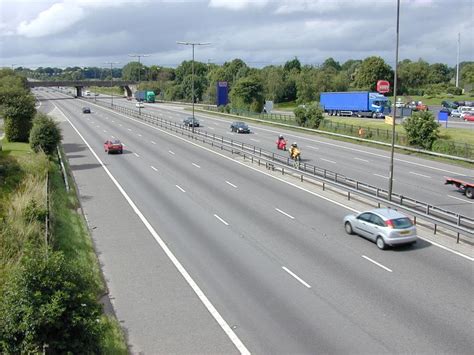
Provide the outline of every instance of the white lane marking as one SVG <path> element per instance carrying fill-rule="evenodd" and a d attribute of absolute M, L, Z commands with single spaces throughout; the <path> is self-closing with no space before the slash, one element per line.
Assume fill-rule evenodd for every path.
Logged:
<path fill-rule="evenodd" d="M 354 156 L 354 160 L 357 160 L 369 163 L 369 160 L 359 158 L 355 157 Z"/>
<path fill-rule="evenodd" d="M 115 139 L 115 136 L 112 135 L 111 138 Z"/>
<path fill-rule="evenodd" d="M 90 150 L 107 174 L 124 197 L 150 233 L 192 289 L 213 317 L 236 347 L 241 354 L 250 355 L 249 351 L 210 301 L 201 289 L 165 243 L 139 209 L 112 174 L 110 172 L 90 145 L 78 130 L 59 108 L 59 110 Z"/>
<path fill-rule="evenodd" d="M 316 149 L 314 150 L 319 150 L 319 148 L 317 147 L 311 146 L 307 146 L 307 148 Z"/>
<path fill-rule="evenodd" d="M 428 178 L 431 179 L 431 176 L 429 176 L 421 174 L 414 172 L 408 172 L 411 174 L 416 175 L 422 177 Z"/>
<path fill-rule="evenodd" d="M 225 181 L 227 184 L 235 188 L 237 188 L 237 186 L 228 181 Z"/>
<path fill-rule="evenodd" d="M 457 196 L 447 195 L 449 197 L 465 202 L 472 204 L 474 204 L 474 202 L 469 201 L 467 198 L 467 197 L 463 199 L 464 198 L 455 197 Z"/>
<path fill-rule="evenodd" d="M 110 118 L 106 117 L 104 118 L 107 120 Z"/>
<path fill-rule="evenodd" d="M 175 185 L 177 188 L 183 192 L 187 192 L 185 190 L 178 185 Z"/>
<path fill-rule="evenodd" d="M 382 268 L 389 272 L 392 272 L 392 270 L 379 263 L 368 257 L 364 255 L 362 255 L 363 258 Z"/>
<path fill-rule="evenodd" d="M 115 121 L 113 120 L 110 122 L 115 123 Z"/>
<path fill-rule="evenodd" d="M 323 158 L 319 158 L 322 160 L 330 163 L 336 164 L 336 162 L 334 161 Z"/>
<path fill-rule="evenodd" d="M 137 153 L 133 153 L 136 157 L 140 157 Z"/>
<path fill-rule="evenodd" d="M 120 127 L 122 127 L 122 124 L 119 124 Z"/>
<path fill-rule="evenodd" d="M 308 288 L 311 288 L 311 286 L 298 276 L 290 270 L 284 266 L 282 266 L 282 269 L 286 271 L 286 272 L 292 276 L 301 283 Z"/>
<path fill-rule="evenodd" d="M 251 138 L 250 140 L 256 142 L 260 142 L 260 140 L 255 139 Z"/>
<path fill-rule="evenodd" d="M 284 215 L 292 219 L 294 219 L 296 218 L 283 211 L 278 208 L 275 208 L 275 210 Z"/>
<path fill-rule="evenodd" d="M 128 131 L 132 131 L 132 129 L 128 128 Z"/>
<path fill-rule="evenodd" d="M 386 179 L 389 179 L 389 177 L 382 175 L 374 173 L 373 175 L 376 176 Z"/>
<path fill-rule="evenodd" d="M 96 125 L 97 128 L 100 128 L 100 125 Z"/>
<path fill-rule="evenodd" d="M 216 129 L 213 127 L 208 127 L 209 129 L 214 130 Z"/>
<path fill-rule="evenodd" d="M 211 122 L 215 125 L 219 125 L 219 124 L 215 122 Z"/>
<path fill-rule="evenodd" d="M 140 134 L 137 135 L 140 137 L 142 137 L 142 135 Z"/>
<path fill-rule="evenodd" d="M 158 169 L 153 166 L 149 166 L 155 171 L 158 171 Z"/>
<path fill-rule="evenodd" d="M 156 145 L 157 143 L 153 141 L 151 141 L 151 143 Z"/>
<path fill-rule="evenodd" d="M 214 214 L 214 217 L 218 219 L 220 221 L 227 226 L 229 225 L 227 222 L 220 217 L 218 215 Z"/>
<path fill-rule="evenodd" d="M 226 134 L 233 135 L 235 133 L 231 132 L 226 132 Z"/>
<path fill-rule="evenodd" d="M 232 158 L 206 147 L 201 146 L 196 143 L 189 141 L 184 138 L 149 124 L 135 119 L 107 108 L 102 108 L 136 123 L 143 125 L 179 140 L 183 142 L 194 146 L 197 148 L 219 156 L 224 159 L 240 165 L 255 172 L 276 180 L 324 200 L 355 213 L 360 213 L 361 211 L 317 193 L 295 184 L 284 180 L 271 174 L 245 164 Z M 454 254 L 462 257 L 471 261 L 474 261 L 474 259 L 466 255 L 456 251 L 425 238 L 419 236 L 417 237 L 429 243 Z M 456 175 L 462 175 L 461 173 Z"/>
<path fill-rule="evenodd" d="M 105 133 L 107 133 L 107 131 L 105 130 L 102 131 Z"/>
<path fill-rule="evenodd" d="M 175 153 L 173 151 L 169 150 L 169 152 L 170 154 L 175 155 Z"/>
<path fill-rule="evenodd" d="M 198 168 L 200 168 L 200 166 L 198 164 L 192 163 L 192 165 Z"/>

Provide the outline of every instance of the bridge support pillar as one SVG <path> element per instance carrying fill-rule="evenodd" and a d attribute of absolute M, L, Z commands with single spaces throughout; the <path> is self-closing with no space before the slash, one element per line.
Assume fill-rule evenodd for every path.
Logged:
<path fill-rule="evenodd" d="M 125 95 L 128 97 L 132 97 L 133 93 L 132 95 L 132 91 L 131 88 L 127 85 L 126 85 L 123 87 Z"/>
<path fill-rule="evenodd" d="M 82 91 L 83 87 L 81 86 L 77 86 L 75 87 L 76 89 L 76 96 L 78 97 L 82 97 L 83 95 L 82 96 Z"/>

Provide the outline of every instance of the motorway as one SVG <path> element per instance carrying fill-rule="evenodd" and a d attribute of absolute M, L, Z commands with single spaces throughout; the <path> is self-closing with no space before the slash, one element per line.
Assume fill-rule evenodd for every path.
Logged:
<path fill-rule="evenodd" d="M 386 151 L 343 142 L 336 141 L 322 137 L 266 126 L 261 126 L 250 123 L 252 134 L 244 135 L 230 132 L 229 126 L 231 121 L 227 119 L 204 114 L 197 112 L 196 115 L 203 126 L 199 129 L 218 135 L 224 136 L 283 155 L 286 153 L 276 150 L 275 143 L 278 134 L 282 133 L 291 142 L 296 141 L 302 150 L 302 161 L 342 174 L 354 179 L 388 190 L 389 166 L 390 153 Z M 444 186 L 444 176 L 460 176 L 473 175 L 473 170 L 396 153 L 394 167 L 394 192 L 470 217 L 474 217 L 474 201 L 468 199 L 452 187 Z M 161 104 L 145 104 L 144 112 L 148 112 L 175 122 L 180 122 L 191 114 L 180 107 Z M 115 104 L 137 110 L 134 102 L 116 98 Z M 103 99 L 108 103 L 109 99 Z"/>
<path fill-rule="evenodd" d="M 228 353 L 233 351 L 276 354 L 303 353 L 448 353 L 471 354 L 474 347 L 472 315 L 474 286 L 472 260 L 419 240 L 416 246 L 379 251 L 374 244 L 358 237 L 346 235 L 341 220 L 352 208 L 306 190 L 243 163 L 221 152 L 188 141 L 179 135 L 151 126 L 91 103 L 92 115 L 82 115 L 83 100 L 64 99 L 63 94 L 37 91 L 38 95 L 54 100 L 41 101 L 43 110 L 54 112 L 59 108 L 63 114 L 64 146 L 75 177 L 90 226 L 101 225 L 92 233 L 118 318 L 126 328 L 133 352 L 156 353 Z M 315 158 L 338 159 L 336 166 L 342 168 L 357 157 L 385 161 L 386 153 L 364 148 L 354 151 L 343 147 L 345 158 L 336 153 L 346 144 L 298 134 L 298 141 L 304 147 L 303 154 L 310 154 L 309 145 L 315 145 Z M 163 260 L 163 249 L 169 248 L 225 321 L 221 323 L 209 307 L 195 304 L 198 297 L 181 285 L 178 292 L 166 292 L 168 282 L 175 287 L 183 278 Z M 409 171 L 428 174 L 435 182 L 447 166 L 424 161 L 421 167 L 417 159 L 398 156 L 397 162 L 407 171 L 397 176 L 398 188 L 402 186 L 402 175 L 408 181 L 417 177 Z M 119 137 L 125 144 L 124 155 L 104 155 L 102 145 L 106 137 Z M 256 139 L 258 144 L 267 144 L 276 137 L 274 129 L 253 127 L 255 133 L 238 139 Z M 205 125 L 219 133 L 227 131 L 228 121 L 204 117 Z M 164 108 L 161 112 L 168 119 L 178 119 L 187 114 Z M 180 313 L 169 312 L 167 306 L 178 303 L 187 310 Z M 172 316 L 176 317 L 171 333 L 167 322 Z M 368 176 L 362 166 L 356 170 L 363 178 Z M 463 169 L 450 167 L 450 172 L 462 173 Z M 157 344 L 156 338 L 166 342 L 166 347 Z M 190 341 L 192 327 L 196 336 Z"/>

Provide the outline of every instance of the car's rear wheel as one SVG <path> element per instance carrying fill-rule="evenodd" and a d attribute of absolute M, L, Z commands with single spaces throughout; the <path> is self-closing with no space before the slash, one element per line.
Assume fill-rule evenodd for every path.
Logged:
<path fill-rule="evenodd" d="M 354 234 L 352 226 L 350 222 L 346 222 L 345 225 L 345 230 L 347 234 L 352 234 L 350 235 Z"/>
<path fill-rule="evenodd" d="M 382 250 L 385 250 L 386 248 L 386 244 L 382 237 L 380 236 L 378 236 L 376 240 L 377 247 Z"/>

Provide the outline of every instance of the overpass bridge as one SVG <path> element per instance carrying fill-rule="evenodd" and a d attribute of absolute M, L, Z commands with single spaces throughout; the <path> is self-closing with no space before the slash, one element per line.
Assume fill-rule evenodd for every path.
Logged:
<path fill-rule="evenodd" d="M 82 93 L 84 87 L 96 86 L 103 87 L 122 87 L 127 96 L 132 96 L 133 91 L 135 91 L 138 84 L 139 83 L 134 81 L 118 80 L 112 80 L 114 81 L 106 80 L 77 80 L 47 81 L 42 81 L 28 80 L 26 85 L 30 88 L 39 87 L 76 87 L 76 96 L 80 97 L 83 96 Z"/>

